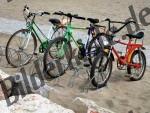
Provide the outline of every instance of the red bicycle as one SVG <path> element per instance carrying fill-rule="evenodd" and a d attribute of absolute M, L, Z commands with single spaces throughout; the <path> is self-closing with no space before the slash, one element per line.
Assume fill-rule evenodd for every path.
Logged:
<path fill-rule="evenodd" d="M 125 42 L 120 41 L 120 39 L 118 40 L 114 40 L 114 34 L 118 32 L 131 22 L 135 23 L 134 21 L 122 22 L 111 21 L 110 19 L 106 19 L 107 22 L 108 20 L 109 26 L 109 31 L 110 29 L 110 23 L 120 23 L 124 25 L 112 32 L 112 35 L 109 35 L 103 32 L 99 38 L 102 40 L 104 38 L 106 38 L 108 43 L 103 45 L 103 47 L 105 48 L 101 49 L 105 51 L 99 53 L 95 58 L 92 66 L 91 69 L 90 77 L 93 85 L 96 87 L 100 88 L 106 85 L 106 84 L 110 77 L 112 70 L 112 61 L 114 61 L 114 54 L 117 58 L 117 68 L 121 70 L 126 69 L 128 74 L 129 79 L 132 80 L 136 81 L 141 79 L 143 77 L 146 67 L 146 58 L 144 52 L 141 50 L 144 50 L 143 44 L 144 32 L 141 31 L 137 33 L 133 34 L 127 34 L 123 36 L 123 39 L 127 37 L 129 39 L 127 43 Z M 122 55 L 115 49 L 114 45 L 118 43 L 126 46 L 126 51 L 124 55 Z M 142 43 L 137 43 L 137 40 L 142 40 Z"/>

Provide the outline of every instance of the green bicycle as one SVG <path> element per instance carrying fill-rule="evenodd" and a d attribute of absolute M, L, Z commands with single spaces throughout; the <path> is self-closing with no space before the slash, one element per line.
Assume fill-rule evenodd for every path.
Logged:
<path fill-rule="evenodd" d="M 92 57 L 96 55 L 98 52 L 101 44 L 100 43 L 98 39 L 97 41 L 95 40 L 99 38 L 94 38 L 100 35 L 96 35 L 96 31 L 98 32 L 97 28 L 101 27 L 105 28 L 105 26 L 101 26 L 96 24 L 100 22 L 99 21 L 98 19 L 89 18 L 87 19 L 90 23 L 90 26 L 85 28 L 73 27 L 71 23 L 72 23 L 72 18 L 83 20 L 87 20 L 86 19 L 86 18 L 78 16 L 79 15 L 74 15 L 70 13 L 64 14 L 66 13 L 59 11 L 61 12 L 57 12 L 53 13 L 56 15 L 65 16 L 68 18 L 68 21 L 66 25 L 66 30 L 63 36 L 56 37 L 55 39 L 51 40 L 50 41 L 48 46 L 45 52 L 43 60 L 44 66 L 44 70 L 49 76 L 53 78 L 58 77 L 64 73 L 68 68 L 71 64 L 72 55 L 73 53 L 71 44 L 72 45 L 74 44 L 79 49 L 78 54 L 78 58 L 81 60 L 85 58 L 88 58 L 89 60 L 89 64 L 92 64 Z M 81 29 L 88 30 L 88 39 L 85 44 L 83 44 L 81 39 L 75 40 L 73 36 L 73 29 Z M 71 43 L 73 42 L 73 44 Z"/>
<path fill-rule="evenodd" d="M 43 53 L 47 47 L 49 39 L 49 37 L 46 37 L 46 36 L 40 29 L 35 22 L 35 18 L 36 16 L 51 15 L 49 14 L 51 13 L 42 11 L 35 13 L 31 13 L 28 6 L 25 6 L 23 12 L 24 17 L 26 21 L 26 29 L 22 29 L 15 32 L 10 38 L 7 43 L 5 52 L 6 56 L 6 58 L 8 62 L 11 66 L 16 67 L 22 66 L 28 64 L 32 58 L 36 53 L 35 52 L 38 44 L 37 41 L 38 39 L 40 43 L 39 50 L 40 53 Z M 56 19 L 51 19 L 49 20 L 53 25 L 53 29 L 54 31 L 52 35 L 51 34 L 51 39 L 52 37 L 56 37 L 56 36 L 61 34 L 57 32 L 63 31 L 63 27 L 59 25 L 61 24 L 60 20 Z"/>

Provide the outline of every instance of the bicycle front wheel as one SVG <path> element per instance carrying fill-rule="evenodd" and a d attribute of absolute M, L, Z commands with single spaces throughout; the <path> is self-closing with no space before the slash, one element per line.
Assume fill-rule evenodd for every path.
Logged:
<path fill-rule="evenodd" d="M 14 67 L 18 67 L 28 64 L 30 60 L 31 60 L 36 49 L 37 44 L 35 36 L 31 33 L 30 32 L 30 31 L 26 29 L 22 29 L 18 31 L 13 34 L 10 38 L 7 43 L 6 48 L 5 55 L 6 53 L 6 58 L 9 64 Z"/>
<path fill-rule="evenodd" d="M 109 59 L 107 53 L 103 52 L 102 54 L 102 52 L 98 54 L 95 58 L 92 65 L 91 69 L 90 78 L 93 85 L 97 88 L 99 88 L 104 87 L 109 79 L 112 72 L 112 61 L 110 57 Z"/>
<path fill-rule="evenodd" d="M 55 78 L 61 76 L 68 68 L 71 62 L 72 54 L 72 49 L 70 43 L 68 42 L 67 41 L 64 37 L 56 37 L 56 38 L 50 41 L 47 49 L 44 54 L 44 58 L 43 60 L 44 66 L 44 70 L 47 74 L 53 78 Z"/>
<path fill-rule="evenodd" d="M 88 48 L 88 59 L 91 65 L 92 65 L 93 61 L 96 55 L 97 56 L 102 50 L 102 49 L 101 45 L 96 38 L 93 38 L 90 42 Z"/>

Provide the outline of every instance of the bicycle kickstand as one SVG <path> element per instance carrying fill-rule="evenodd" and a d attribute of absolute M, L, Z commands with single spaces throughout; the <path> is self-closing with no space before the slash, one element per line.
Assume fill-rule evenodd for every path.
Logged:
<path fill-rule="evenodd" d="M 77 67 L 73 67 L 75 68 L 72 70 L 74 70 L 73 74 L 70 79 L 68 85 L 68 86 L 72 88 L 73 87 L 75 78 L 79 76 L 79 69 Z"/>

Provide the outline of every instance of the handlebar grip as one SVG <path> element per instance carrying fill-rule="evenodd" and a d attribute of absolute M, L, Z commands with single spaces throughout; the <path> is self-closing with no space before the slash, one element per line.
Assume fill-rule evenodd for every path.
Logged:
<path fill-rule="evenodd" d="M 49 12 L 43 12 L 43 14 L 47 15 L 51 15 L 50 14 Z"/>
<path fill-rule="evenodd" d="M 52 14 L 57 15 L 62 15 L 72 18 L 72 17 L 78 19 L 85 20 L 86 18 L 78 16 L 77 14 L 73 15 L 70 13 L 65 13 L 61 11 L 57 12 L 55 12 Z"/>
<path fill-rule="evenodd" d="M 53 15 L 59 15 L 59 13 L 55 12 L 54 11 Z"/>
<path fill-rule="evenodd" d="M 74 17 L 74 18 L 82 20 L 86 20 L 86 18 L 85 17 L 75 16 Z"/>
<path fill-rule="evenodd" d="M 61 11 L 57 12 L 52 13 L 55 15 L 61 15 L 65 14 Z"/>

